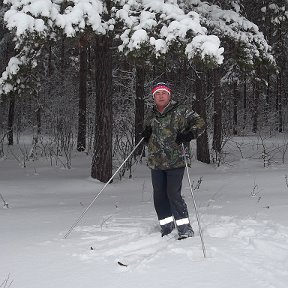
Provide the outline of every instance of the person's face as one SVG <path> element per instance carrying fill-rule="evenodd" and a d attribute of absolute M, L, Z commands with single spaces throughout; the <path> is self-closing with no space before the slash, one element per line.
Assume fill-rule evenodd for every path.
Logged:
<path fill-rule="evenodd" d="M 164 109 L 168 104 L 170 102 L 171 96 L 167 91 L 163 90 L 158 90 L 154 95 L 154 101 L 157 107 L 160 111 Z"/>

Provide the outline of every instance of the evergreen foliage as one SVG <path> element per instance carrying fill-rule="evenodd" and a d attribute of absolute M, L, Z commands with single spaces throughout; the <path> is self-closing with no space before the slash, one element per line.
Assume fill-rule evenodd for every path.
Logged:
<path fill-rule="evenodd" d="M 112 54 L 111 86 L 112 120 L 113 134 L 110 143 L 113 159 L 123 158 L 135 143 L 141 126 L 143 105 L 151 105 L 150 88 L 153 82 L 163 80 L 172 83 L 174 98 L 193 106 L 206 120 L 208 129 L 199 142 L 201 154 L 196 157 L 205 162 L 221 162 L 221 150 L 227 138 L 236 135 L 265 132 L 269 133 L 286 132 L 288 127 L 287 60 L 287 36 L 288 14 L 287 1 L 255 1 L 237 0 L 231 1 L 165 0 L 80 0 L 76 1 L 50 0 L 6 0 L 0 10 L 1 22 L 7 26 L 1 28 L 0 67 L 2 74 L 0 81 L 0 141 L 6 141 L 4 136 L 10 131 L 16 139 L 25 134 L 32 134 L 38 145 L 49 142 L 54 155 L 64 154 L 68 146 L 74 148 L 79 128 L 78 120 L 79 96 L 79 87 L 86 87 L 86 113 L 85 118 L 86 152 L 95 158 L 95 152 L 99 138 L 99 115 L 105 114 L 96 99 L 99 95 L 99 78 L 97 50 L 104 43 Z M 85 41 L 86 46 L 87 76 L 80 78 L 80 49 Z M 86 79 L 82 85 L 80 79 Z M 107 90 L 104 85 L 101 89 Z"/>

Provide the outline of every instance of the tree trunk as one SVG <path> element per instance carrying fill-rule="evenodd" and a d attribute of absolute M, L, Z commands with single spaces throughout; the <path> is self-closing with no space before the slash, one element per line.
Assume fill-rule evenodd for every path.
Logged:
<path fill-rule="evenodd" d="M 79 99 L 78 122 L 78 126 L 77 147 L 77 151 L 85 151 L 86 147 L 86 113 L 87 91 L 87 75 L 88 71 L 87 56 L 87 42 L 85 38 L 85 35 L 82 35 L 79 41 L 79 46 L 80 52 L 79 54 L 80 58 L 79 81 Z"/>
<path fill-rule="evenodd" d="M 61 41 L 61 53 L 60 51 L 61 55 L 60 63 L 61 74 L 61 78 L 64 78 L 64 73 L 66 64 L 65 61 L 65 38 L 66 37 L 62 36 Z"/>
<path fill-rule="evenodd" d="M 253 113 L 253 121 L 252 132 L 255 133 L 258 131 L 258 126 L 259 108 L 260 90 L 260 84 L 258 79 L 254 79 L 254 90 L 253 88 L 254 96 Z"/>
<path fill-rule="evenodd" d="M 280 70 L 277 78 L 278 90 L 277 100 L 278 104 L 276 108 L 277 109 L 278 117 L 278 132 L 281 133 L 283 132 L 284 121 L 283 120 L 283 93 L 284 89 L 283 85 L 285 77 L 285 74 L 284 74 L 287 69 L 286 64 L 287 60 L 286 59 L 285 53 L 282 52 L 280 57 L 279 58 L 279 62 Z M 285 32 L 285 29 L 281 21 L 280 21 L 278 29 L 277 29 L 279 41 L 279 51 L 287 51 L 287 47 L 285 50 L 285 41 L 287 32 Z"/>
<path fill-rule="evenodd" d="M 267 80 L 266 78 L 267 84 L 266 95 L 265 100 L 264 113 L 265 121 L 268 121 L 269 117 L 269 116 L 271 101 L 270 96 L 271 98 L 271 90 L 270 92 L 271 86 L 270 88 L 271 84 L 270 82 L 271 77 L 270 72 L 268 69 L 267 76 Z"/>
<path fill-rule="evenodd" d="M 247 120 L 247 83 L 246 76 L 244 76 L 243 93 L 243 108 L 244 112 L 243 119 L 243 130 L 245 130 L 247 123 L 246 124 Z"/>
<path fill-rule="evenodd" d="M 238 86 L 236 80 L 233 84 L 233 135 L 238 135 L 238 100 L 240 97 L 239 87 Z"/>
<path fill-rule="evenodd" d="M 8 120 L 7 127 L 7 131 L 8 145 L 12 145 L 14 144 L 13 137 L 13 127 L 14 123 L 15 107 L 15 96 L 16 95 L 12 94 L 10 100 L 9 107 Z"/>
<path fill-rule="evenodd" d="M 112 62 L 111 39 L 107 36 L 99 36 L 96 40 L 95 50 L 96 92 L 96 117 L 95 121 L 96 125 L 96 131 L 94 149 L 94 153 L 92 161 L 91 174 L 92 178 L 96 178 L 102 182 L 106 182 L 112 177 Z"/>
<path fill-rule="evenodd" d="M 136 88 L 135 109 L 135 144 L 137 144 L 141 139 L 141 133 L 143 129 L 144 115 L 144 94 L 145 74 L 145 70 L 144 65 L 137 65 L 136 63 Z M 143 149 L 143 142 L 139 147 L 135 153 L 135 155 L 140 155 Z"/>
<path fill-rule="evenodd" d="M 201 76 L 200 75 L 196 75 L 195 85 L 195 89 L 196 99 L 194 106 L 195 111 L 202 117 L 205 123 L 207 123 L 206 105 L 205 94 L 203 90 L 203 85 L 202 87 L 203 80 Z M 197 160 L 198 160 L 204 163 L 210 164 L 210 154 L 209 150 L 208 137 L 207 130 L 205 129 L 201 136 L 197 138 Z"/>
<path fill-rule="evenodd" d="M 34 139 L 35 143 L 38 143 L 39 137 L 39 136 L 41 133 L 42 122 L 41 119 L 42 109 L 40 104 L 39 102 L 36 112 L 36 125 L 37 125 L 35 138 Z M 37 92 L 37 96 L 39 97 L 39 95 Z"/>
<path fill-rule="evenodd" d="M 278 122 L 277 120 L 278 128 L 278 132 L 282 133 L 283 131 L 283 119 L 282 102 L 282 72 L 281 70 L 277 77 L 277 83 L 276 100 L 276 109 L 278 117 Z"/>
<path fill-rule="evenodd" d="M 222 101 L 221 96 L 220 83 L 221 77 L 219 68 L 217 68 L 213 70 L 213 74 L 214 92 L 214 125 L 213 142 L 212 146 L 213 150 L 214 150 L 219 153 L 221 152 L 222 144 Z"/>

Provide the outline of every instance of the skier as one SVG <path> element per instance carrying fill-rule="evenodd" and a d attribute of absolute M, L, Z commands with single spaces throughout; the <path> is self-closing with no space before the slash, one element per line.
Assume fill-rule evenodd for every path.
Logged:
<path fill-rule="evenodd" d="M 164 82 L 158 82 L 152 89 L 152 93 L 154 101 L 154 107 L 146 113 L 144 121 L 144 129 L 142 133 L 144 140 L 148 147 L 148 165 L 151 169 L 151 175 L 153 190 L 154 205 L 160 224 L 162 237 L 171 233 L 176 226 L 178 231 L 179 239 L 181 239 L 194 236 L 194 232 L 190 224 L 187 206 L 181 195 L 182 180 L 185 168 L 185 162 L 182 150 L 182 142 L 189 151 L 189 143 L 192 139 L 196 139 L 204 130 L 204 121 L 199 115 L 187 106 L 176 102 L 171 98 L 172 94 L 170 86 Z"/>

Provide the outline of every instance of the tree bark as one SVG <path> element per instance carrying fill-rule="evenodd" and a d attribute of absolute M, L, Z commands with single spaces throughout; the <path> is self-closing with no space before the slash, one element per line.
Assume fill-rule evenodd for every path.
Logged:
<path fill-rule="evenodd" d="M 11 95 L 9 106 L 8 119 L 7 127 L 7 131 L 8 145 L 12 145 L 14 144 L 13 135 L 14 130 L 13 128 L 14 124 L 15 106 L 15 96 L 16 95 L 12 94 Z"/>
<path fill-rule="evenodd" d="M 267 84 L 266 94 L 265 101 L 264 112 L 265 120 L 268 121 L 270 109 L 271 101 L 270 96 L 271 98 L 271 82 L 270 84 L 271 77 L 270 72 L 268 69 L 267 76 L 267 80 L 266 78 Z"/>
<path fill-rule="evenodd" d="M 144 94 L 145 74 L 145 70 L 144 65 L 142 65 L 136 64 L 136 87 L 135 108 L 135 144 L 137 144 L 141 139 L 142 138 L 141 133 L 143 129 L 144 115 Z M 143 150 L 143 143 L 142 143 L 137 150 L 136 152 L 135 150 L 135 155 L 140 155 Z"/>
<path fill-rule="evenodd" d="M 219 153 L 221 152 L 223 135 L 222 137 L 222 103 L 220 85 L 221 76 L 219 67 L 213 70 L 213 74 L 214 92 L 214 125 L 213 142 L 212 146 L 213 150 L 214 150 Z"/>
<path fill-rule="evenodd" d="M 34 139 L 35 143 L 38 143 L 39 137 L 40 134 L 41 136 L 42 120 L 41 122 L 42 116 L 41 118 L 42 112 L 41 104 L 39 102 L 36 112 L 36 123 L 37 127 L 36 134 Z M 37 97 L 39 97 L 39 95 L 37 92 Z"/>
<path fill-rule="evenodd" d="M 195 111 L 202 117 L 205 123 L 207 123 L 206 103 L 204 90 L 202 85 L 203 81 L 202 77 L 200 75 L 196 75 L 195 86 L 196 102 L 195 100 L 194 107 Z M 197 160 L 198 160 L 204 163 L 210 164 L 210 154 L 209 150 L 208 137 L 207 130 L 205 129 L 201 136 L 197 138 Z"/>
<path fill-rule="evenodd" d="M 244 112 L 243 119 L 243 130 L 245 130 L 247 123 L 246 124 L 247 120 L 247 81 L 246 76 L 244 76 L 243 93 L 243 108 Z"/>
<path fill-rule="evenodd" d="M 279 74 L 277 77 L 277 83 L 276 100 L 276 109 L 278 117 L 277 116 L 278 120 L 277 122 L 278 126 L 278 132 L 282 133 L 283 131 L 283 119 L 282 102 L 282 72 L 281 70 Z"/>
<path fill-rule="evenodd" d="M 236 81 L 233 84 L 233 135 L 238 135 L 238 99 L 240 98 L 240 94 L 238 85 Z"/>
<path fill-rule="evenodd" d="M 258 79 L 254 79 L 254 87 L 253 91 L 254 96 L 253 113 L 253 121 L 252 132 L 255 133 L 258 131 L 258 126 L 259 108 L 260 90 L 260 84 Z"/>
<path fill-rule="evenodd" d="M 87 42 L 85 38 L 85 35 L 82 35 L 79 41 L 79 53 L 80 58 L 79 81 L 79 95 L 78 126 L 77 147 L 77 151 L 85 151 L 86 147 L 86 119 L 87 85 L 87 75 L 88 71 L 87 56 Z"/>
<path fill-rule="evenodd" d="M 94 149 L 94 153 L 92 161 L 91 174 L 92 178 L 95 178 L 102 182 L 106 182 L 112 177 L 112 55 L 111 46 L 112 40 L 107 36 L 99 36 L 96 40 L 95 48 L 96 82 L 96 120 L 95 118 L 96 128 Z"/>

